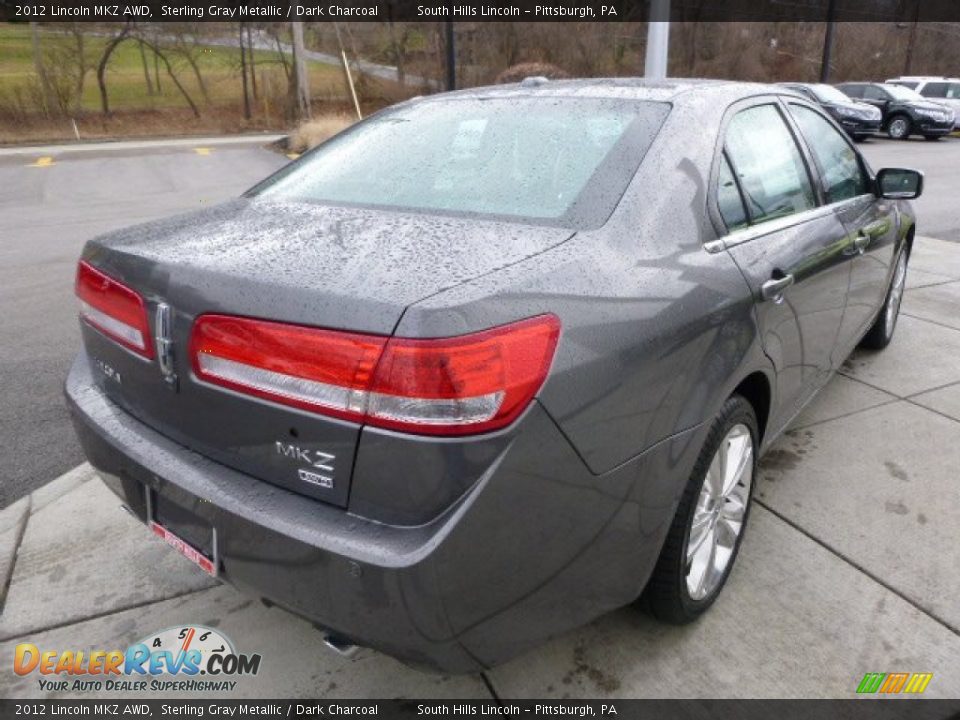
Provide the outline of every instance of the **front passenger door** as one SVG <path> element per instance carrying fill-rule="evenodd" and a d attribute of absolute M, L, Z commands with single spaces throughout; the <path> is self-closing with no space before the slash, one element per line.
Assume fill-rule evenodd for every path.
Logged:
<path fill-rule="evenodd" d="M 834 365 L 841 364 L 872 323 L 885 296 L 896 244 L 896 221 L 893 201 L 877 200 L 873 190 L 873 183 L 862 159 L 845 135 L 815 109 L 796 103 L 790 103 L 789 107 L 818 167 L 824 196 L 850 235 L 851 242 L 843 251 L 853 259 L 848 297 L 834 358 Z"/>
<path fill-rule="evenodd" d="M 724 245 L 739 267 L 755 296 L 757 318 L 764 349 L 775 366 L 778 416 L 771 418 L 771 428 L 778 431 L 828 378 L 832 370 L 831 357 L 843 315 L 849 279 L 850 258 L 842 253 L 847 233 L 837 216 L 823 205 L 805 157 L 776 99 L 736 111 L 727 125 L 718 176 L 717 207 L 729 232 Z"/>

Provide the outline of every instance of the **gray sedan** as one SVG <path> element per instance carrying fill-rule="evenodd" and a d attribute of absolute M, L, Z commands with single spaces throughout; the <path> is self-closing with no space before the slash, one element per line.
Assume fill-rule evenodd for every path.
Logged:
<path fill-rule="evenodd" d="M 84 451 L 108 484 L 151 530 L 207 573 L 313 621 L 337 651 L 369 645 L 419 665 L 459 672 L 491 666 L 559 633 L 642 597 L 655 616 L 672 623 L 692 622 L 714 602 L 730 575 L 747 525 L 757 460 L 858 344 L 880 349 L 893 338 L 916 226 L 909 200 L 922 191 L 922 175 L 905 169 L 872 170 L 838 125 L 817 106 L 784 88 L 724 82 L 529 81 L 418 99 L 387 109 L 316 148 L 231 203 L 90 240 L 77 270 L 83 347 L 65 386 Z"/>

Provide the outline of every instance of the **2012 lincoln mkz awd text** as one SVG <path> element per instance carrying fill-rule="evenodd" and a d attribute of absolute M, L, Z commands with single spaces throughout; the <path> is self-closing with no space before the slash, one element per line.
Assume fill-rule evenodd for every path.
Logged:
<path fill-rule="evenodd" d="M 809 100 L 781 87 L 724 82 L 532 81 L 411 100 L 361 122 L 276 173 L 233 202 L 91 239 L 82 253 L 76 283 L 84 346 L 65 385 L 75 424 L 89 460 L 134 514 L 208 573 L 324 627 L 336 644 L 371 646 L 415 664 L 457 672 L 488 666 L 643 595 L 655 616 L 671 622 L 690 622 L 713 603 L 731 572 L 748 521 L 756 460 L 858 344 L 881 349 L 894 333 L 916 223 L 908 199 L 921 193 L 923 176 L 909 169 L 872 170 L 840 127 Z"/>

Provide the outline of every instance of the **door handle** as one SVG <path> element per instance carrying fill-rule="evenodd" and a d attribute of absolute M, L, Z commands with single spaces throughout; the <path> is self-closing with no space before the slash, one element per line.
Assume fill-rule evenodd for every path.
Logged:
<path fill-rule="evenodd" d="M 859 232 L 854 240 L 854 247 L 857 253 L 862 255 L 870 244 L 872 240 L 872 236 L 869 234 L 862 231 Z"/>
<path fill-rule="evenodd" d="M 777 305 L 783 301 L 783 293 L 785 289 L 794 284 L 795 279 L 793 274 L 788 274 L 781 277 L 776 277 L 764 282 L 761 286 L 761 295 L 766 300 L 772 300 Z"/>

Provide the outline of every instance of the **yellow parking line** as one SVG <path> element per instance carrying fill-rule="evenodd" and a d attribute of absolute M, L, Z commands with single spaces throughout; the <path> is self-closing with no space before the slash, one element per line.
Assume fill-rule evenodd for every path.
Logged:
<path fill-rule="evenodd" d="M 203 147 L 194 148 L 194 152 L 200 155 L 206 156 L 211 154 L 211 149 Z"/>
<path fill-rule="evenodd" d="M 45 156 L 39 158 L 33 163 L 27 165 L 27 167 L 49 167 L 55 164 L 53 157 L 49 156 Z"/>

